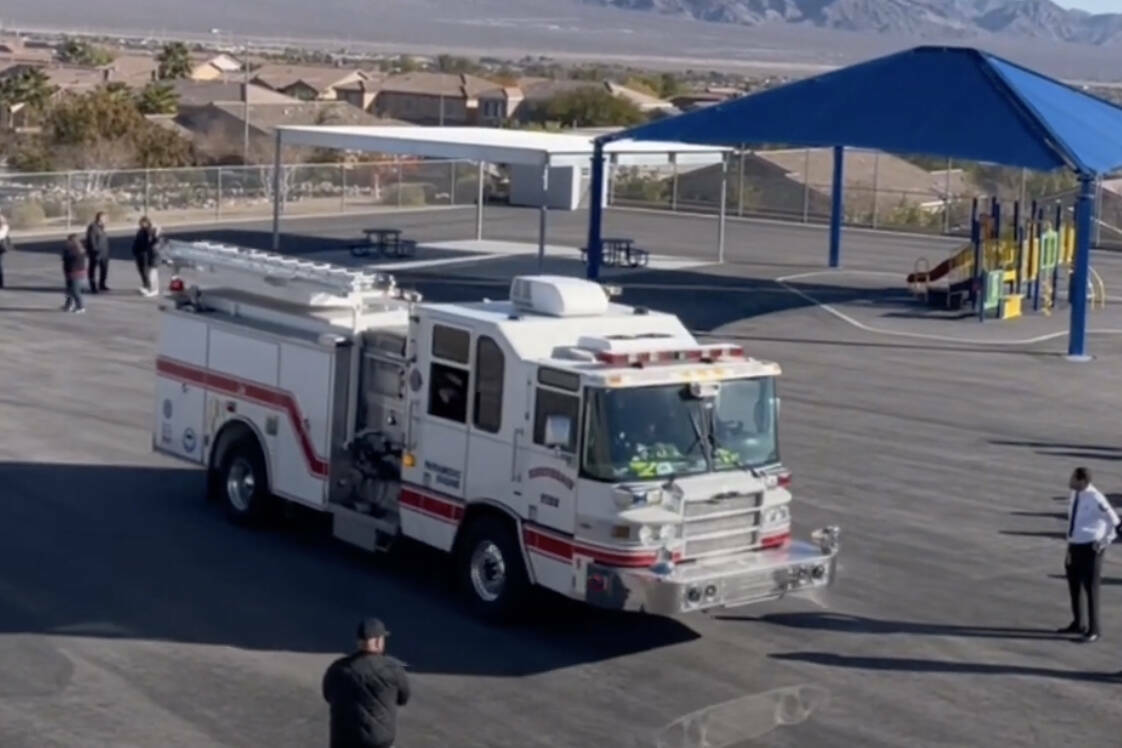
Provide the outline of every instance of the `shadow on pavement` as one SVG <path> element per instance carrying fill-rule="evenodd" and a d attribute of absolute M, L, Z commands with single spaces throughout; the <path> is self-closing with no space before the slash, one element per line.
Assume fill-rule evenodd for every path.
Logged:
<path fill-rule="evenodd" d="M 492 629 L 461 611 L 448 587 L 443 554 L 411 546 L 387 559 L 355 551 L 331 538 L 320 514 L 299 511 L 275 529 L 247 530 L 228 523 L 219 508 L 204 501 L 202 472 L 196 470 L 51 464 L 0 463 L 0 480 L 7 499 L 0 508 L 0 633 L 59 633 L 212 644 L 255 650 L 336 653 L 350 649 L 355 620 L 367 614 L 383 617 L 394 631 L 393 652 L 415 671 L 519 677 L 691 641 L 698 635 L 675 620 L 608 613 L 543 596 L 525 625 Z"/>
<path fill-rule="evenodd" d="M 989 627 L 886 620 L 845 614 L 815 611 L 808 612 L 768 614 L 758 617 L 723 615 L 714 617 L 724 620 L 765 623 L 797 629 L 878 635 L 894 634 L 948 636 L 1001 639 L 1056 639 L 1061 637 L 1053 631 L 1046 629 L 1003 627 Z"/>
<path fill-rule="evenodd" d="M 912 658 L 898 658 L 842 655 L 820 652 L 774 654 L 769 657 L 788 662 L 802 662 L 819 665 L 867 670 L 930 673 L 1033 676 L 1083 682 L 1122 682 L 1122 674 L 1111 672 L 1091 672 L 1062 670 L 1049 668 L 982 663 L 952 662 Z"/>

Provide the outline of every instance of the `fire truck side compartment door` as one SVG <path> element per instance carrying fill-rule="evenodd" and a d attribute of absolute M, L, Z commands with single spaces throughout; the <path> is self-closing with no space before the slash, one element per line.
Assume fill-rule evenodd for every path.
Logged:
<path fill-rule="evenodd" d="M 279 388 L 292 405 L 285 408 L 288 412 L 280 414 L 276 445 L 277 461 L 274 467 L 274 484 L 288 496 L 315 507 L 322 507 L 326 504 L 327 471 L 330 455 L 328 428 L 335 385 L 334 376 L 335 350 L 328 348 L 284 342 L 280 346 Z"/>
<path fill-rule="evenodd" d="M 208 330 L 205 322 L 187 317 L 173 314 L 163 314 L 157 349 L 159 358 L 155 399 L 154 444 L 156 449 L 196 463 L 203 463 L 208 446 L 204 443 L 204 411 L 206 390 L 200 379 L 206 363 Z"/>
<path fill-rule="evenodd" d="M 577 451 L 579 428 L 579 393 L 536 384 L 530 393 L 529 419 L 525 427 L 525 437 L 520 439 L 517 457 L 523 490 L 531 519 L 538 524 L 572 535 L 574 531 L 577 476 Z M 547 425 L 552 416 L 555 422 L 560 418 L 568 418 L 570 422 L 569 444 L 559 446 L 547 446 Z"/>

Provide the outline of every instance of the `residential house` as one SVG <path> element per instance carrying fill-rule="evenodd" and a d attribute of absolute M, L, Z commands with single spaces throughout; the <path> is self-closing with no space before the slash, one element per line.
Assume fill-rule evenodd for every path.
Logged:
<path fill-rule="evenodd" d="M 541 108 L 557 96 L 575 91 L 600 89 L 631 102 L 644 112 L 650 114 L 672 114 L 678 111 L 671 103 L 610 81 L 527 79 L 520 82 L 517 87 L 493 87 L 479 95 L 479 124 L 497 126 L 509 121 L 526 122 L 537 118 Z"/>
<path fill-rule="evenodd" d="M 252 103 L 248 106 L 251 155 L 258 160 L 270 160 L 275 143 L 275 131 L 278 126 L 291 125 L 385 125 L 398 123 L 382 120 L 344 102 L 315 102 L 295 101 L 287 103 Z M 216 160 L 236 160 L 241 154 L 245 128 L 246 107 L 242 101 L 212 102 L 201 106 L 181 106 L 175 122 L 192 133 L 198 150 Z"/>
<path fill-rule="evenodd" d="M 359 70 L 321 66 L 301 65 L 265 64 L 252 73 L 252 82 L 256 84 L 304 101 L 324 100 L 329 101 L 338 99 L 338 88 L 366 78 L 366 74 Z"/>
<path fill-rule="evenodd" d="M 101 71 L 103 83 L 119 82 L 134 88 L 142 88 L 151 82 L 157 79 L 159 63 L 155 58 L 149 55 L 120 55 L 110 63 L 95 69 Z"/>
<path fill-rule="evenodd" d="M 494 88 L 494 83 L 472 75 L 430 72 L 415 72 L 389 76 L 382 83 L 375 101 L 375 110 L 379 117 L 387 117 L 423 125 L 472 125 L 478 122 L 479 96 L 484 92 Z"/>
<path fill-rule="evenodd" d="M 51 63 L 55 57 L 52 49 L 32 46 L 28 46 L 23 39 L 17 36 L 0 36 L 0 68 L 17 63 L 25 63 L 42 66 Z"/>
<path fill-rule="evenodd" d="M 352 82 L 336 87 L 336 93 L 338 100 L 344 101 L 361 110 L 369 112 L 374 109 L 376 100 L 385 77 L 381 74 L 371 73 L 364 73 L 364 77 Z"/>
<path fill-rule="evenodd" d="M 228 78 L 242 71 L 242 63 L 235 58 L 225 53 L 222 53 L 199 61 L 195 61 L 190 73 L 189 78 L 194 81 L 216 81 Z"/>
<path fill-rule="evenodd" d="M 178 96 L 180 107 L 192 107 L 205 106 L 213 102 L 243 102 L 247 99 L 243 92 L 248 91 L 249 104 L 299 104 L 299 100 L 265 87 L 251 83 L 247 85 L 239 81 L 212 80 L 208 81 L 178 80 L 171 83 Z"/>
<path fill-rule="evenodd" d="M 871 220 L 874 212 L 883 219 L 894 211 L 902 208 L 935 211 L 942 209 L 945 200 L 967 193 L 965 174 L 959 171 L 931 173 L 895 155 L 868 151 L 846 150 L 844 171 L 846 211 L 864 221 Z M 752 212 L 785 217 L 822 217 L 830 213 L 833 160 L 833 151 L 829 148 L 763 150 L 746 153 L 743 163 L 744 207 Z M 719 165 L 687 170 L 679 169 L 677 196 L 680 204 L 687 205 L 691 203 L 713 205 L 719 202 L 721 174 Z M 738 190 L 740 167 L 739 159 L 734 158 L 729 166 L 729 200 L 739 202 Z"/>

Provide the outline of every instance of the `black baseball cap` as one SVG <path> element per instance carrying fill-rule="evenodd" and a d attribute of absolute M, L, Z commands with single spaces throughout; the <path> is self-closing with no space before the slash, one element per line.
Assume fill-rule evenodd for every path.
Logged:
<path fill-rule="evenodd" d="M 357 638 L 364 641 L 389 636 L 390 632 L 386 628 L 384 623 L 379 618 L 365 618 L 359 622 L 357 629 Z"/>

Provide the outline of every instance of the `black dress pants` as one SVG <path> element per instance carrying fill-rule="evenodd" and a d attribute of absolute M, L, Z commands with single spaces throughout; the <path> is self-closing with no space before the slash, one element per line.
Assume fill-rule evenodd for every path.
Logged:
<path fill-rule="evenodd" d="M 1074 623 L 1078 626 L 1082 626 L 1083 618 L 1081 612 L 1081 592 L 1087 597 L 1087 631 L 1092 634 L 1099 634 L 1098 603 L 1103 552 L 1096 550 L 1093 543 L 1068 544 L 1070 559 L 1065 569 L 1068 583 Z"/>
<path fill-rule="evenodd" d="M 95 293 L 100 290 L 107 290 L 107 276 L 109 260 L 108 256 L 89 255 L 87 259 L 88 271 L 88 282 L 90 290 Z"/>

